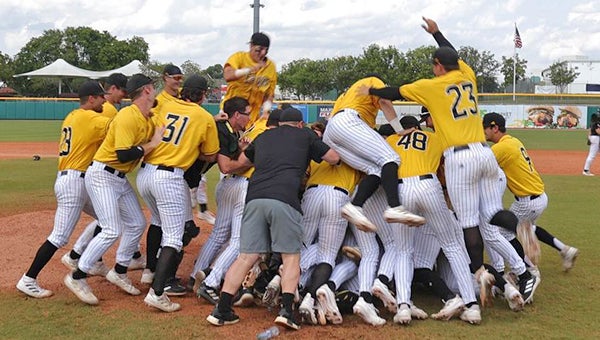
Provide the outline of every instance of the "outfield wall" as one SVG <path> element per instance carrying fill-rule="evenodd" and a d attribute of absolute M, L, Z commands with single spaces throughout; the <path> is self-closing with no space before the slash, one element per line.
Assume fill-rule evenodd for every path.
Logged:
<path fill-rule="evenodd" d="M 480 113 L 497 112 L 506 117 L 508 127 L 524 127 L 547 128 L 556 127 L 585 128 L 589 127 L 590 117 L 594 112 L 600 114 L 600 103 L 581 105 L 575 104 L 567 105 L 561 101 L 539 105 L 534 103 L 520 104 L 490 103 L 486 101 L 480 104 Z M 79 103 L 77 99 L 27 98 L 1 98 L 0 103 L 0 120 L 62 120 L 71 111 L 78 107 Z M 300 110 L 304 116 L 304 120 L 309 123 L 324 119 L 332 110 L 333 102 L 329 101 L 317 102 L 294 102 L 288 101 L 288 103 Z M 418 115 L 421 107 L 413 103 L 403 103 L 395 102 L 395 109 L 399 116 L 406 115 Z M 208 103 L 201 105 L 212 114 L 218 113 L 220 106 L 216 103 Z M 385 124 L 385 119 L 381 111 L 377 119 L 377 124 Z"/>

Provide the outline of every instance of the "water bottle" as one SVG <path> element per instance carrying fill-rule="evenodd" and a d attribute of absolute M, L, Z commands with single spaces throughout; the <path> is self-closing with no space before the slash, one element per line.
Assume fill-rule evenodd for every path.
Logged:
<path fill-rule="evenodd" d="M 279 329 L 277 326 L 273 326 L 268 329 L 258 334 L 257 337 L 258 340 L 266 340 L 271 339 L 279 335 L 280 333 Z"/>

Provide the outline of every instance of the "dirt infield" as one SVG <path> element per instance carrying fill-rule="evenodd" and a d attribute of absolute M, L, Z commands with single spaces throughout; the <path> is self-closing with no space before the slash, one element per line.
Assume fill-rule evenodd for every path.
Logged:
<path fill-rule="evenodd" d="M 4 246 L 0 248 L 0 258 L 5 259 L 5 268 L 0 274 L 0 290 L 11 291 L 19 295 L 14 286 L 33 258 L 37 249 L 44 241 L 52 229 L 54 214 L 53 210 L 38 210 L 32 206 L 30 212 L 0 218 L 0 237 Z M 89 278 L 90 284 L 99 299 L 102 310 L 108 312 L 116 310 L 129 310 L 134 312 L 155 313 L 143 304 L 144 295 L 148 288 L 139 283 L 141 271 L 130 272 L 130 276 L 139 288 L 143 288 L 142 296 L 130 297 L 111 284 L 101 278 Z M 529 150 L 529 153 L 540 173 L 552 175 L 579 175 L 588 152 L 570 151 Z M 72 237 L 71 242 L 63 249 L 59 250 L 40 275 L 39 282 L 46 288 L 61 296 L 69 296 L 76 300 L 75 296 L 63 285 L 62 280 L 67 270 L 60 262 L 60 257 L 73 246 L 76 237 Z M 58 143 L 16 143 L 0 142 L 0 159 L 9 159 L 30 158 L 34 155 L 45 157 L 56 157 Z M 270 326 L 276 315 L 262 308 L 242 309 L 236 309 L 244 321 L 244 326 L 250 334 L 255 334 Z M 206 240 L 210 232 L 210 226 L 199 223 L 201 227 L 201 235 L 186 248 L 186 253 L 178 273 L 185 281 L 193 266 L 193 261 L 200 247 Z M 185 298 L 173 298 L 183 306 L 178 315 L 195 315 L 201 323 L 212 309 L 211 305 L 188 294 Z M 343 338 L 345 332 L 352 332 L 352 328 L 359 327 L 361 334 L 368 334 L 370 328 L 364 325 L 356 318 L 351 318 L 342 329 L 337 327 L 335 333 L 307 327 L 302 335 L 306 337 L 323 336 L 330 338 Z M 239 327 L 225 327 L 214 332 L 220 336 L 236 336 L 235 332 L 239 331 Z M 74 235 L 79 235 L 87 223 L 92 221 L 85 215 L 78 224 Z M 114 265 L 115 246 L 104 257 L 108 266 Z M 597 162 L 591 171 L 600 174 L 600 167 Z"/>

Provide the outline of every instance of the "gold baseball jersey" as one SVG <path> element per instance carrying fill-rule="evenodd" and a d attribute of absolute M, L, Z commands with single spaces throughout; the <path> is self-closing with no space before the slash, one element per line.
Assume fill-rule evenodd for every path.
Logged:
<path fill-rule="evenodd" d="M 59 148 L 58 171 L 69 169 L 85 172 L 106 135 L 110 119 L 92 110 L 76 109 L 68 114 L 63 121 L 61 129 L 61 135 L 59 143 Z"/>
<path fill-rule="evenodd" d="M 311 161 L 309 167 L 309 172 L 310 174 L 306 186 L 315 185 L 327 185 L 345 189 L 351 196 L 362 174 L 342 161 L 339 165 L 330 165 L 329 163 L 325 162 L 318 163 L 314 161 Z"/>
<path fill-rule="evenodd" d="M 400 93 L 405 99 L 415 101 L 429 109 L 436 131 L 439 135 L 444 148 L 478 142 L 485 142 L 485 136 L 482 128 L 482 120 L 479 114 L 477 86 L 475 73 L 467 64 L 459 59 L 459 70 L 451 71 L 441 76 L 430 79 L 422 79 L 400 87 Z"/>
<path fill-rule="evenodd" d="M 102 114 L 101 112 L 102 115 L 111 119 L 116 115 L 118 111 L 114 104 L 111 103 L 107 101 L 105 101 L 103 105 Z"/>
<path fill-rule="evenodd" d="M 245 132 L 242 137 L 245 137 L 252 141 L 260 134 L 268 129 L 266 125 L 268 119 L 260 117 L 250 128 L 248 128 Z M 250 178 L 254 171 L 254 167 L 252 167 L 240 175 L 244 177 Z"/>
<path fill-rule="evenodd" d="M 173 96 L 166 91 L 167 90 L 162 90 L 156 97 L 157 105 L 152 109 L 152 113 L 155 115 L 159 112 L 160 112 L 163 105 L 168 102 L 179 99 L 177 97 Z"/>
<path fill-rule="evenodd" d="M 379 98 L 380 97 L 368 95 L 364 96 L 357 93 L 359 88 L 364 85 L 374 88 L 381 88 L 386 86 L 379 78 L 373 77 L 367 77 L 356 82 L 344 93 L 336 100 L 332 112 L 332 117 L 340 111 L 347 108 L 352 109 L 358 112 L 361 119 L 367 123 L 371 128 L 375 128 L 376 118 L 380 109 Z"/>
<path fill-rule="evenodd" d="M 541 195 L 544 191 L 544 185 L 542 180 L 524 146 L 520 140 L 510 135 L 504 135 L 498 142 L 491 147 L 499 165 L 505 173 L 507 180 L 507 185 L 510 191 L 515 195 L 521 197 L 535 195 Z"/>
<path fill-rule="evenodd" d="M 274 95 L 277 82 L 277 75 L 275 63 L 269 59 L 267 59 L 265 66 L 256 73 L 251 73 L 237 80 L 233 81 L 227 83 L 227 91 L 224 98 L 221 102 L 221 110 L 224 101 L 230 98 L 238 96 L 248 100 L 251 107 L 251 113 L 249 122 L 246 127 L 250 127 L 260 116 L 260 110 L 263 103 L 266 99 Z M 224 68 L 228 65 L 236 69 L 239 69 L 252 67 L 256 64 L 252 59 L 249 52 L 240 51 L 235 53 L 229 57 L 224 66 Z"/>
<path fill-rule="evenodd" d="M 443 149 L 437 133 L 426 131 L 416 130 L 409 134 L 402 136 L 395 134 L 390 136 L 386 139 L 390 146 L 399 154 L 402 161 L 398 171 L 399 178 L 404 178 L 418 176 L 428 174 L 435 174 L 439 166 L 443 151 Z"/>
<path fill-rule="evenodd" d="M 134 169 L 141 159 L 134 160 L 124 163 L 122 163 L 118 160 L 116 150 L 127 150 L 132 147 L 142 145 L 148 142 L 151 138 L 154 132 L 154 126 L 151 120 L 146 118 L 134 103 L 120 110 L 110 124 L 106 137 L 95 155 L 93 160 L 101 162 L 124 173 L 128 173 Z"/>
<path fill-rule="evenodd" d="M 161 165 L 178 168 L 186 170 L 191 166 L 198 157 L 200 153 L 208 155 L 216 154 L 219 149 L 219 143 L 216 123 L 211 114 L 197 104 L 176 99 L 164 103 L 161 107 L 161 111 L 156 113 L 155 123 L 159 126 L 165 126 L 165 131 L 161 143 L 144 157 L 145 162 L 156 165 Z"/>

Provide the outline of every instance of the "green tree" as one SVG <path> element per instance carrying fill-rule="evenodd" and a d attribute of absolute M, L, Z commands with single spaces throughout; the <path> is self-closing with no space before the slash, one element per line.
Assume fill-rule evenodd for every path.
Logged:
<path fill-rule="evenodd" d="M 543 74 L 545 77 L 549 77 L 553 85 L 557 86 L 559 93 L 564 93 L 568 85 L 572 83 L 578 77 L 580 73 L 573 68 L 569 67 L 566 61 L 556 62 L 551 65 L 548 70 L 544 70 Z"/>
<path fill-rule="evenodd" d="M 504 77 L 504 81 L 503 85 L 506 89 L 506 87 L 512 87 L 513 81 L 513 68 L 514 62 L 513 58 L 508 58 L 502 55 L 502 66 L 500 72 Z M 517 54 L 516 60 L 517 58 L 516 68 L 515 72 L 517 81 L 522 80 L 525 78 L 526 69 L 527 65 L 527 60 L 519 58 Z"/>
<path fill-rule="evenodd" d="M 287 92 L 295 96 L 300 99 L 311 99 L 320 96 L 331 88 L 331 82 L 327 76 L 328 72 L 323 62 L 303 58 L 298 60 L 293 61 L 283 66 L 278 78 L 278 85 L 283 92 Z"/>
<path fill-rule="evenodd" d="M 223 66 L 220 64 L 217 64 L 210 66 L 205 70 L 208 75 L 213 79 L 217 80 L 218 79 L 223 79 Z"/>
<path fill-rule="evenodd" d="M 31 71 L 52 63 L 57 59 L 61 58 L 75 66 L 90 70 L 107 70 L 123 66 L 135 59 L 139 60 L 144 63 L 149 60 L 148 45 L 143 38 L 135 37 L 128 40 L 119 40 L 106 31 L 101 32 L 88 27 L 68 27 L 63 31 L 55 29 L 47 30 L 40 36 L 32 38 L 17 54 L 14 58 L 14 73 L 22 73 Z M 37 78 L 31 79 L 19 78 L 16 82 L 17 88 L 21 93 L 29 95 L 52 96 L 56 95 L 57 81 L 52 79 Z M 84 80 L 64 79 L 65 86 L 72 91 Z"/>
<path fill-rule="evenodd" d="M 413 50 L 409 50 L 405 53 L 403 62 L 400 67 L 400 76 L 394 85 L 398 86 L 407 83 L 413 82 L 419 79 L 430 78 L 434 76 L 432 68 L 432 55 L 436 48 L 433 46 L 422 46 Z"/>
<path fill-rule="evenodd" d="M 198 74 L 202 74 L 203 72 L 199 64 L 190 60 L 187 60 L 181 64 L 181 69 L 184 75 Z"/>
<path fill-rule="evenodd" d="M 402 57 L 399 51 L 394 46 L 383 47 L 373 44 L 363 50 L 363 53 L 357 59 L 354 71 L 358 75 L 357 79 L 373 74 L 377 75 L 385 82 L 389 84 L 394 83 L 400 78 L 399 67 L 402 63 Z"/>
<path fill-rule="evenodd" d="M 355 70 L 358 58 L 351 56 L 340 56 L 330 59 L 324 59 L 322 62 L 327 70 L 331 88 L 328 90 L 335 90 L 337 97 L 353 84 L 360 77 Z"/>
<path fill-rule="evenodd" d="M 13 79 L 12 77 L 14 74 L 12 62 L 13 64 L 13 62 L 11 58 L 8 54 L 5 54 L 0 51 L 0 83 L 2 82 L 8 86 L 10 86 L 11 83 Z"/>
<path fill-rule="evenodd" d="M 477 78 L 478 92 L 498 92 L 499 86 L 496 77 L 500 68 L 500 63 L 494 59 L 496 58 L 491 52 L 487 51 L 480 52 L 474 48 L 469 46 L 461 47 L 458 51 L 459 55 L 475 72 Z"/>

